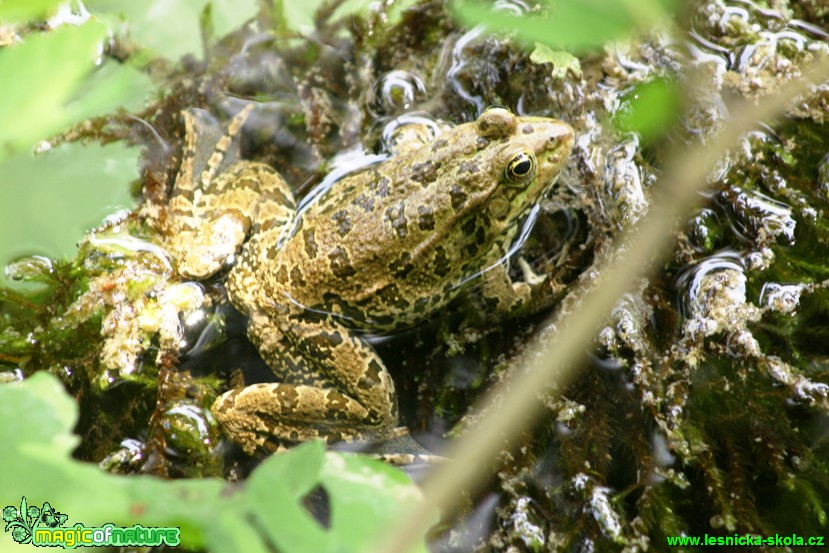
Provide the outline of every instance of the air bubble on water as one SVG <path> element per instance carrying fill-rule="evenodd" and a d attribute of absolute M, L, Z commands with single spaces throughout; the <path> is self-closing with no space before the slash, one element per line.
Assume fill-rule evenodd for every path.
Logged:
<path fill-rule="evenodd" d="M 447 127 L 425 112 L 417 112 L 402 115 L 386 123 L 382 131 L 382 149 L 392 155 L 396 155 L 410 151 L 431 142 Z"/>
<path fill-rule="evenodd" d="M 723 251 L 709 257 L 683 271 L 677 280 L 677 291 L 680 296 L 681 313 L 686 317 L 685 334 L 709 336 L 725 329 L 734 329 L 740 326 L 750 313 L 746 310 L 751 308 L 746 303 L 746 278 L 739 253 L 731 251 Z"/>
<path fill-rule="evenodd" d="M 793 315 L 799 305 L 801 295 L 805 288 L 803 284 L 782 284 L 771 282 L 766 282 L 761 289 L 759 300 L 760 305 L 764 306 L 777 313 Z"/>
<path fill-rule="evenodd" d="M 416 104 L 423 101 L 426 97 L 427 91 L 424 81 L 416 72 L 404 70 L 393 70 L 382 75 L 374 84 L 372 91 L 367 100 L 369 108 L 377 115 L 398 114 L 410 109 Z"/>
<path fill-rule="evenodd" d="M 496 0 L 492 7 L 492 11 L 499 13 L 504 13 L 509 15 L 518 16 L 524 15 L 530 11 L 530 7 L 529 4 L 521 0 Z"/>
<path fill-rule="evenodd" d="M 727 208 L 732 219 L 732 225 L 737 235 L 752 243 L 758 238 L 761 243 L 770 238 L 776 239 L 790 245 L 794 245 L 796 223 L 792 215 L 790 206 L 767 196 L 759 192 L 732 186 L 720 192 L 719 201 Z"/>

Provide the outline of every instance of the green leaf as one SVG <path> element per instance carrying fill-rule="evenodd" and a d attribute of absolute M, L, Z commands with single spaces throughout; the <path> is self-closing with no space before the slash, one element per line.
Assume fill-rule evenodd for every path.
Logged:
<path fill-rule="evenodd" d="M 0 0 L 0 23 L 24 22 L 28 20 L 45 19 L 50 15 L 61 2 L 61 0 Z"/>
<path fill-rule="evenodd" d="M 640 135 L 644 142 L 649 142 L 656 138 L 676 122 L 681 111 L 679 90 L 675 81 L 662 78 L 658 78 L 639 85 L 623 97 L 620 108 L 615 115 L 613 121 L 617 129 L 626 132 L 634 132 Z"/>
<path fill-rule="evenodd" d="M 275 502 L 285 505 L 298 505 L 302 498 L 318 484 L 321 469 L 324 459 L 324 450 L 320 443 L 309 443 L 296 448 L 289 457 L 282 455 L 275 456 L 271 461 L 272 471 L 260 471 L 249 478 L 251 504 L 255 519 L 278 549 L 286 553 L 309 551 L 327 551 L 329 542 L 326 530 L 303 509 L 285 509 L 275 510 L 269 507 Z"/>
<path fill-rule="evenodd" d="M 566 49 L 573 52 L 588 50 L 599 46 L 609 41 L 621 39 L 633 33 L 635 29 L 651 25 L 677 4 L 672 0 L 651 0 L 635 2 L 631 0 L 564 0 L 543 2 L 548 8 L 547 13 L 517 16 L 493 11 L 489 5 L 474 3 L 461 3 L 456 0 L 451 6 L 456 17 L 466 24 L 486 24 L 492 31 L 514 32 L 518 38 L 527 42 L 537 42 L 548 46 L 555 50 Z"/>
<path fill-rule="evenodd" d="M 329 494 L 331 506 L 331 531 L 337 533 L 342 544 L 356 551 L 363 550 L 365 542 L 363 536 L 372 535 L 379 529 L 384 529 L 386 520 L 399 520 L 406 516 L 407 507 L 413 507 L 421 501 L 420 491 L 413 486 L 406 485 L 409 480 L 407 476 L 399 470 L 377 460 L 357 455 L 339 455 L 332 453 L 326 453 L 326 463 L 322 466 L 321 483 Z M 421 543 L 414 551 L 427 551 Z"/>
<path fill-rule="evenodd" d="M 304 34 L 310 34 L 314 29 L 314 15 L 320 7 L 326 4 L 328 0 L 309 0 L 301 2 L 281 0 L 274 0 L 274 5 L 286 28 Z M 336 20 L 352 14 L 357 14 L 368 16 L 371 8 L 378 3 L 373 0 L 346 0 L 333 12 L 332 19 Z M 399 21 L 404 10 L 416 4 L 418 0 L 402 0 L 393 2 L 387 14 L 387 25 L 392 26 Z"/>
<path fill-rule="evenodd" d="M 533 51 L 530 56 L 530 60 L 534 63 L 539 64 L 549 63 L 553 65 L 552 77 L 559 79 L 565 78 L 568 70 L 577 78 L 581 78 L 582 74 L 579 59 L 568 52 L 560 50 L 556 51 L 552 50 L 547 45 L 537 43 Z"/>
<path fill-rule="evenodd" d="M 24 495 L 32 505 L 47 502 L 58 512 L 68 514 L 67 527 L 79 523 L 93 527 L 109 522 L 119 526 L 180 526 L 182 546 L 218 551 L 246 551 L 257 553 L 278 549 L 286 553 L 363 551 L 387 527 L 420 501 L 420 493 L 400 470 L 351 455 L 326 453 L 320 443 L 307 443 L 285 454 L 272 456 L 256 468 L 242 487 L 214 479 L 167 481 L 145 476 L 126 477 L 104 473 L 94 465 L 78 462 L 69 455 L 79 440 L 70 433 L 78 418 L 78 408 L 54 376 L 42 371 L 22 382 L 0 385 L 0 431 L 4 470 L 0 472 L 0 504 L 16 505 Z M 309 491 L 322 486 L 330 502 L 331 528 L 323 528 L 300 503 Z M 0 538 L 0 546 L 10 542 L 7 534 Z M 416 551 L 426 552 L 423 542 Z"/>
<path fill-rule="evenodd" d="M 214 27 L 211 34 L 220 37 L 236 29 L 246 21 L 256 16 L 259 8 L 257 0 L 201 0 L 151 0 L 147 2 L 136 2 L 132 0 L 91 0 L 86 3 L 89 9 L 115 29 L 122 28 L 131 39 L 160 56 L 175 60 L 186 54 L 201 54 L 202 48 L 200 29 L 200 20 L 207 4 L 211 4 L 211 21 Z"/>
<path fill-rule="evenodd" d="M 64 26 L 54 31 L 27 36 L 25 42 L 0 49 L 0 75 L 14 75 L 14 79 L 5 79 L 0 101 L 0 159 L 13 152 L 30 148 L 39 140 L 44 139 L 84 119 L 106 113 L 123 104 L 146 96 L 150 89 L 149 80 L 132 68 L 108 64 L 96 69 L 107 28 L 94 22 L 77 27 Z"/>
<path fill-rule="evenodd" d="M 106 146 L 72 143 L 61 145 L 37 156 L 24 151 L 0 161 L 0 228 L 0 266 L 4 266 L 10 259 L 23 255 L 40 255 L 69 258 L 73 256 L 78 242 L 89 228 L 99 225 L 103 218 L 120 209 L 133 209 L 134 201 L 129 192 L 129 183 L 138 177 L 137 165 L 139 149 L 121 144 L 113 144 Z"/>

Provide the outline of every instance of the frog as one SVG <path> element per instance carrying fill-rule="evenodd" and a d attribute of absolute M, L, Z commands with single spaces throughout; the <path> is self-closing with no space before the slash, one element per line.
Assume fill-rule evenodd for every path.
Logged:
<path fill-rule="evenodd" d="M 185 151 L 169 204 L 169 250 L 183 276 L 202 280 L 229 266 L 225 284 L 230 302 L 248 318 L 247 335 L 273 372 L 275 381 L 233 388 L 217 398 L 211 409 L 225 435 L 248 455 L 264 455 L 283 446 L 320 438 L 326 442 L 384 439 L 393 433 L 398 419 L 396 394 L 391 374 L 366 337 L 393 333 L 426 322 L 471 286 L 487 300 L 483 303 L 504 318 L 519 311 L 532 295 L 531 283 L 511 281 L 507 251 L 523 218 L 552 186 L 568 159 L 575 135 L 569 124 L 552 118 L 516 115 L 504 108 L 490 108 L 471 121 L 446 129 L 431 140 L 402 148 L 391 157 L 342 177 L 299 209 L 287 182 L 268 164 L 239 159 L 239 132 L 255 106 L 251 102 L 231 119 L 224 133 L 201 131 L 208 116 L 199 110 L 185 110 Z"/>

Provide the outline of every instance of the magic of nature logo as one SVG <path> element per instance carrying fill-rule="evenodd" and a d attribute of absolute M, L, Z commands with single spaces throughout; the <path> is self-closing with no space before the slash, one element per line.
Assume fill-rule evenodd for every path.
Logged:
<path fill-rule="evenodd" d="M 166 545 L 175 546 L 180 545 L 180 527 L 145 527 L 137 524 L 129 527 L 120 527 L 109 523 L 99 527 L 88 527 L 79 522 L 70 527 L 63 527 L 69 516 L 55 510 L 49 502 L 44 502 L 42 506 L 28 505 L 25 495 L 19 507 L 7 506 L 2 509 L 3 520 L 6 524 L 5 531 L 10 532 L 14 541 L 20 544 L 30 544 L 38 546 L 73 548 L 80 546 L 122 546 L 137 547 Z"/>

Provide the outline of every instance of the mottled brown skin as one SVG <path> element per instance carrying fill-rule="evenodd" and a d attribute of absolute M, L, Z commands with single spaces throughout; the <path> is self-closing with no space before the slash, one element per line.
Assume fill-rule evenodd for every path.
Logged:
<path fill-rule="evenodd" d="M 572 149 L 573 133 L 567 124 L 546 118 L 518 117 L 503 109 L 490 109 L 477 120 L 445 131 L 434 141 L 340 180 L 297 216 L 289 188 L 273 170 L 261 164 L 225 161 L 226 152 L 235 153 L 235 138 L 248 113 L 237 114 L 199 179 L 194 168 L 182 168 L 172 204 L 179 231 L 170 248 L 177 256 L 182 274 L 201 278 L 216 271 L 250 235 L 226 282 L 232 303 L 250 317 L 248 334 L 276 375 L 276 382 L 229 391 L 218 399 L 212 409 L 227 435 L 249 453 L 270 451 L 279 443 L 321 438 L 330 442 L 344 439 L 385 437 L 398 421 L 394 385 L 381 359 L 359 334 L 392 331 L 414 325 L 451 301 L 474 275 L 481 274 L 483 294 L 493 297 L 499 310 L 510 313 L 529 297 L 529 284 L 510 282 L 503 251 L 514 235 L 516 223 L 553 183 Z M 194 116 L 187 112 L 188 143 L 197 142 Z M 225 168 L 206 175 L 212 165 Z M 217 236 L 227 241 L 212 246 Z"/>

